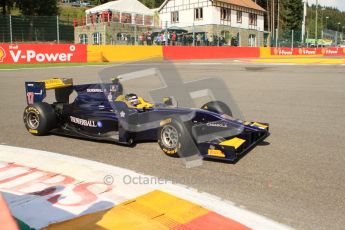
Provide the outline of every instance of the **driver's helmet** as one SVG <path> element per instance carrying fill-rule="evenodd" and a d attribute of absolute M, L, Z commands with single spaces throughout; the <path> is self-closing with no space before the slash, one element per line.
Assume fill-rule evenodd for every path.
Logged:
<path fill-rule="evenodd" d="M 110 79 L 113 84 L 118 84 L 120 79 L 122 78 L 118 76 L 114 76 L 116 77 L 113 77 Z"/>
<path fill-rule="evenodd" d="M 136 107 L 139 103 L 140 105 L 140 102 L 137 95 L 132 93 L 130 94 L 128 94 L 125 96 L 125 100 L 133 106 Z"/>

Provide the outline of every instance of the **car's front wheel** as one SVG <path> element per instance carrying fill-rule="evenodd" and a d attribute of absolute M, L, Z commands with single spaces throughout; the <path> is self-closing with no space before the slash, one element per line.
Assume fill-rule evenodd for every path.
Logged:
<path fill-rule="evenodd" d="M 184 132 L 184 129 L 181 123 L 177 122 L 178 121 L 173 118 L 168 118 L 160 122 L 162 124 L 158 132 L 158 143 L 160 147 L 163 151 L 166 154 L 173 157 L 178 157 L 179 155 L 178 154 L 181 149 L 182 145 L 181 141 L 182 141 L 183 136 Z"/>
<path fill-rule="evenodd" d="M 160 147 L 166 155 L 173 157 L 189 157 L 200 153 L 190 131 L 189 122 L 184 122 L 177 116 L 173 116 L 160 121 L 160 127 L 157 134 L 158 138 L 158 143 Z"/>
<path fill-rule="evenodd" d="M 47 134 L 51 130 L 56 127 L 56 116 L 54 110 L 49 104 L 44 102 L 39 102 L 41 103 L 35 103 L 31 105 L 29 105 L 25 108 L 23 116 L 24 123 L 26 128 L 31 134 L 39 136 Z"/>

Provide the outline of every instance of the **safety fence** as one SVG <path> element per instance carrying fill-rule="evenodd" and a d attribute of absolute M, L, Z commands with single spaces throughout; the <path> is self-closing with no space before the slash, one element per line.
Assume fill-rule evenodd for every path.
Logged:
<path fill-rule="evenodd" d="M 280 30 L 276 29 L 276 30 L 270 33 L 271 38 L 271 42 L 270 47 L 279 47 L 302 48 L 310 48 L 317 47 L 317 48 L 337 46 L 344 44 L 344 28 L 338 28 L 338 30 L 332 30 L 324 28 L 317 31 L 317 36 L 315 36 L 315 32 L 308 29 L 304 32 L 300 30 L 287 30 L 289 29 Z"/>
<path fill-rule="evenodd" d="M 345 48 L 338 47 L 316 48 L 291 48 L 239 47 L 225 47 L 193 46 L 146 46 L 106 45 L 92 45 L 70 44 L 0 44 L 0 63 L 8 64 L 21 63 L 62 63 L 85 62 L 122 62 L 146 60 L 181 60 L 204 59 L 248 58 L 301 57 L 345 56 Z"/>
<path fill-rule="evenodd" d="M 13 43 L 17 42 L 26 43 L 42 43 L 46 42 L 65 43 L 69 43 L 74 42 L 74 32 L 73 21 L 65 19 L 60 19 L 59 16 L 19 16 L 5 15 L 0 17 L 0 42 L 7 43 Z"/>

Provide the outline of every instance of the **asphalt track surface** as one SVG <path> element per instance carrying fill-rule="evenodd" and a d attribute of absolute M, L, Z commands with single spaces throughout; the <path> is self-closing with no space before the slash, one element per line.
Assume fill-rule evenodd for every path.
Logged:
<path fill-rule="evenodd" d="M 94 142 L 51 135 L 42 137 L 34 137 L 25 130 L 22 120 L 22 115 L 25 103 L 24 81 L 45 79 L 53 76 L 72 77 L 76 84 L 99 81 L 98 74 L 108 66 L 96 66 L 0 71 L 0 112 L 1 122 L 0 143 L 15 146 L 25 147 L 56 152 L 106 163 L 143 173 L 164 178 L 219 196 L 247 209 L 298 229 L 343 229 L 345 225 L 345 140 L 345 66 L 288 65 L 284 66 L 237 63 L 226 61 L 214 61 L 210 62 L 194 61 L 193 63 L 181 62 L 174 65 L 165 62 L 155 63 L 165 69 L 176 68 L 186 81 L 194 80 L 208 76 L 217 76 L 224 80 L 246 119 L 269 122 L 271 126 L 271 135 L 264 144 L 256 147 L 235 164 L 230 164 L 208 161 L 204 161 L 201 167 L 186 168 L 182 160 L 164 155 L 156 143 L 142 143 L 133 148 L 107 143 Z M 134 90 L 143 91 L 144 84 L 139 83 L 130 85 Z M 133 69 L 151 67 L 142 63 L 133 65 Z"/>

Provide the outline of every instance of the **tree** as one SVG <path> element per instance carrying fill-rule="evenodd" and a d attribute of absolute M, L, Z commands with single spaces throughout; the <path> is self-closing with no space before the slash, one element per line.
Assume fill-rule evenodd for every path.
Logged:
<path fill-rule="evenodd" d="M 281 11 L 281 24 L 285 30 L 290 30 L 299 31 L 301 30 L 303 15 L 303 2 L 300 0 L 282 0 Z"/>
<path fill-rule="evenodd" d="M 2 13 L 3 15 L 10 14 L 11 12 L 11 8 L 13 7 L 14 1 L 15 0 L 0 0 L 0 5 L 2 8 Z"/>
<path fill-rule="evenodd" d="M 345 24 L 345 12 L 340 12 L 337 8 L 331 7 L 323 7 L 319 5 L 318 8 L 318 36 L 320 39 L 321 35 L 321 31 L 325 29 L 336 31 L 342 32 L 342 28 Z M 306 18 L 307 25 L 307 30 L 309 33 L 309 37 L 315 37 L 315 24 L 316 10 L 316 6 L 314 5 L 310 5 L 312 6 L 308 6 L 307 13 L 307 20 Z M 339 21 L 340 25 L 338 26 Z M 328 17 L 327 19 L 325 18 Z"/>
<path fill-rule="evenodd" d="M 18 7 L 21 11 L 23 15 L 31 15 L 46 16 L 50 16 L 57 15 L 58 13 L 57 0 L 17 0 L 18 6 Z"/>

